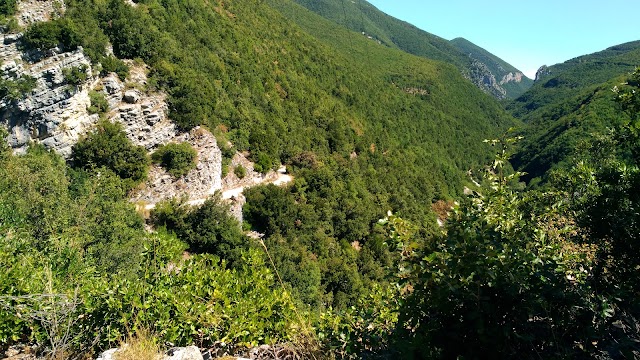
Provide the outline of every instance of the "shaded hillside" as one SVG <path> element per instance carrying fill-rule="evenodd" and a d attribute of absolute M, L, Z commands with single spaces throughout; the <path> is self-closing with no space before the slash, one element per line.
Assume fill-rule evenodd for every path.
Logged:
<path fill-rule="evenodd" d="M 601 84 L 615 77 L 630 73 L 640 62 L 640 40 L 611 47 L 603 51 L 588 55 L 581 56 L 553 66 L 544 66 L 540 68 L 536 76 L 536 81 L 531 89 L 508 105 L 508 109 L 511 113 L 527 122 L 541 118 L 538 114 L 549 106 L 554 106 L 564 101 L 586 87 Z"/>
<path fill-rule="evenodd" d="M 610 89 L 623 83 L 630 72 L 640 64 L 640 42 L 632 42 L 609 48 L 601 52 L 576 58 L 561 64 L 540 68 L 534 87 L 508 105 L 508 110 L 528 124 L 521 150 L 513 160 L 514 166 L 521 168 L 529 174 L 524 179 L 531 179 L 542 176 L 551 168 L 564 166 L 576 153 L 574 149 L 586 140 L 592 141 L 594 134 L 605 134 L 608 128 L 626 118 L 615 101 L 615 95 Z"/>
<path fill-rule="evenodd" d="M 400 49 L 411 54 L 449 63 L 454 65 L 479 88 L 497 98 L 513 98 L 522 93 L 531 84 L 528 82 L 502 81 L 509 72 L 513 72 L 514 76 L 520 72 L 485 50 L 465 40 L 451 42 L 384 13 L 364 0 L 353 1 L 331 0 L 316 1 L 312 0 L 294 0 L 299 4 L 320 15 L 359 34 L 352 34 L 351 37 L 363 36 L 382 45 Z M 281 9 L 290 15 L 292 19 L 300 24 L 300 19 L 295 9 Z M 326 37 L 331 34 L 323 34 L 320 30 L 315 36 Z M 508 71 L 500 70 L 500 66 L 504 67 Z"/>
<path fill-rule="evenodd" d="M 451 44 L 470 57 L 486 65 L 491 73 L 495 76 L 495 80 L 499 86 L 503 88 L 506 92 L 506 97 L 512 99 L 517 98 L 529 89 L 533 84 L 533 80 L 528 78 L 522 72 L 498 57 L 484 49 L 463 38 L 451 39 Z"/>

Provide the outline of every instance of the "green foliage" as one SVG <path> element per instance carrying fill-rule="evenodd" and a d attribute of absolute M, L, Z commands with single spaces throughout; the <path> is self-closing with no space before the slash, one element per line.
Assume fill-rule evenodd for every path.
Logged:
<path fill-rule="evenodd" d="M 72 154 L 72 161 L 75 167 L 92 170 L 98 170 L 103 167 L 112 171 L 121 178 L 127 181 L 131 188 L 145 179 L 150 161 L 144 148 L 139 146 L 134 146 L 123 131 L 120 125 L 106 121 L 102 121 L 97 124 L 96 129 L 86 137 L 82 139 L 73 147 Z"/>
<path fill-rule="evenodd" d="M 63 75 L 66 82 L 71 85 L 77 86 L 83 84 L 87 80 L 88 76 L 87 72 L 88 68 L 86 65 L 80 65 L 82 66 L 67 68 L 63 69 Z"/>
<path fill-rule="evenodd" d="M 598 327 L 606 321 L 608 315 L 600 311 L 606 303 L 592 289 L 589 282 L 595 262 L 591 247 L 580 243 L 580 232 L 565 201 L 567 194 L 562 192 L 522 193 L 513 190 L 508 184 L 518 173 L 507 175 L 503 170 L 508 154 L 503 149 L 488 173 L 489 187 L 482 190 L 484 194 L 467 198 L 448 221 L 445 235 L 417 247 L 411 245 L 412 233 L 398 225 L 393 217 L 388 220 L 392 231 L 392 239 L 402 251 L 401 284 L 410 284 L 414 291 L 409 294 L 400 313 L 400 324 L 404 324 L 400 342 L 407 355 L 425 350 L 411 345 L 427 343 L 431 345 L 429 352 L 419 357 L 452 358 L 472 358 L 481 353 L 494 358 L 575 357 L 594 350 L 591 339 Z M 501 147 L 505 142 L 495 142 Z"/>
<path fill-rule="evenodd" d="M 392 17 L 382 12 L 369 3 L 361 0 L 344 2 L 336 0 L 318 2 L 310 0 L 296 0 L 297 3 L 357 33 L 350 36 L 355 37 L 362 33 L 369 36 L 387 46 L 401 49 L 409 53 L 427 58 L 454 64 L 461 69 L 468 67 L 470 62 L 465 54 L 459 51 L 447 41 L 437 36 L 419 29 L 407 23 Z"/>
<path fill-rule="evenodd" d="M 211 345 L 218 340 L 237 345 L 286 342 L 296 340 L 301 327 L 289 295 L 276 287 L 274 276 L 263 263 L 262 256 L 254 251 L 238 254 L 236 269 L 228 270 L 224 262 L 213 256 L 193 256 L 187 260 L 183 259 L 184 243 L 164 230 L 151 234 L 144 233 L 142 220 L 127 199 L 119 178 L 104 170 L 97 176 L 85 171 L 69 169 L 61 158 L 40 148 L 33 148 L 24 156 L 3 157 L 0 172 L 0 261 L 0 346 L 29 342 L 39 344 L 46 351 L 52 351 L 57 344 L 71 355 L 104 347 L 142 328 L 151 329 L 162 340 L 181 345 Z"/>
<path fill-rule="evenodd" d="M 0 161 L 4 160 L 4 159 L 10 155 L 11 148 L 10 147 L 6 140 L 8 136 L 8 132 L 7 131 L 4 127 L 0 127 Z"/>
<path fill-rule="evenodd" d="M 104 95 L 104 93 L 93 90 L 89 91 L 89 96 L 91 105 L 86 110 L 91 114 L 103 114 L 107 112 L 109 108 L 109 104 Z"/>
<path fill-rule="evenodd" d="M 246 175 L 246 170 L 243 165 L 239 165 L 235 167 L 234 168 L 234 173 L 239 179 L 243 179 Z"/>
<path fill-rule="evenodd" d="M 113 56 L 106 56 L 101 58 L 100 62 L 102 66 L 101 76 L 104 76 L 112 72 L 116 73 L 120 79 L 120 80 L 124 81 L 128 77 L 129 73 L 129 68 L 127 64 L 123 61 Z"/>
<path fill-rule="evenodd" d="M 319 321 L 318 332 L 318 337 L 325 347 L 340 358 L 375 358 L 380 355 L 399 356 L 397 351 L 389 351 L 389 342 L 397 325 L 398 317 L 399 299 L 401 295 L 397 290 L 391 287 L 375 287 L 368 295 L 358 299 L 357 304 L 341 312 L 337 312 L 332 309 L 323 312 Z"/>
<path fill-rule="evenodd" d="M 69 171 L 61 158 L 36 147 L 30 149 L 25 157 L 9 157 L 3 164 L 0 186 L 0 228 L 18 230 L 26 246 L 46 253 L 62 246 L 67 242 L 74 245 L 76 250 L 81 249 L 94 264 L 98 265 L 101 269 L 135 271 L 138 259 L 135 253 L 141 242 L 143 223 L 130 203 L 124 200 L 126 194 L 121 180 L 107 171 L 102 172 L 99 177 L 80 171 Z"/>
<path fill-rule="evenodd" d="M 531 89 L 508 105 L 508 110 L 528 124 L 523 131 L 525 138 L 520 151 L 516 153 L 513 160 L 514 166 L 528 173 L 523 179 L 527 181 L 539 177 L 545 180 L 550 169 L 563 168 L 568 169 L 574 163 L 572 159 L 580 155 L 574 150 L 584 142 L 594 141 L 592 134 L 603 134 L 609 128 L 618 126 L 625 121 L 625 117 L 611 95 L 611 89 L 617 86 L 640 61 L 640 42 L 632 42 L 612 47 L 597 53 L 583 56 L 546 68 L 545 72 Z"/>
<path fill-rule="evenodd" d="M 21 99 L 28 95 L 36 86 L 36 80 L 28 75 L 22 75 L 17 79 L 13 79 L 5 77 L 0 78 L 0 100 L 6 100 L 13 101 Z"/>
<path fill-rule="evenodd" d="M 10 16 L 14 15 L 17 10 L 17 0 L 0 0 L 0 15 L 5 16 Z"/>
<path fill-rule="evenodd" d="M 197 152 L 189 143 L 183 142 L 185 143 L 172 143 L 161 146 L 152 154 L 152 161 L 160 165 L 175 178 L 179 178 L 189 173 L 196 165 Z"/>
<path fill-rule="evenodd" d="M 138 328 L 148 328 L 157 333 L 162 340 L 181 345 L 191 344 L 195 341 L 203 346 L 211 345 L 217 340 L 242 346 L 289 341 L 294 338 L 295 332 L 292 326 L 296 319 L 287 294 L 273 289 L 275 276 L 266 268 L 258 253 L 252 252 L 244 254 L 242 268 L 228 271 L 223 263 L 211 256 L 197 256 L 179 264 L 181 270 L 175 273 L 161 269 L 147 274 L 144 279 L 107 281 L 99 280 L 86 289 L 83 313 L 87 314 L 83 325 L 93 331 L 82 334 L 84 342 L 99 336 L 104 343 L 119 340 L 128 333 L 128 327 L 133 323 Z"/>
<path fill-rule="evenodd" d="M 73 22 L 66 19 L 57 19 L 45 22 L 36 22 L 29 27 L 22 38 L 23 43 L 29 48 L 36 49 L 42 51 L 48 50 L 62 44 L 66 50 L 75 50 L 80 43 L 78 32 Z"/>
<path fill-rule="evenodd" d="M 230 215 L 228 205 L 222 202 L 218 193 L 207 200 L 200 206 L 191 208 L 174 199 L 159 203 L 152 213 L 151 217 L 157 226 L 163 226 L 177 234 L 178 238 L 187 243 L 192 251 L 201 252 L 218 255 L 232 265 L 237 264 L 241 257 L 241 251 L 248 248 L 248 241 L 244 236 L 237 220 Z"/>

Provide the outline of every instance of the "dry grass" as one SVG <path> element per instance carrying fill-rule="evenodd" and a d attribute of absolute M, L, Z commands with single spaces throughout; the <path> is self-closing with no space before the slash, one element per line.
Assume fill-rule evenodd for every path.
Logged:
<path fill-rule="evenodd" d="M 432 210 L 435 212 L 439 220 L 443 221 L 441 222 L 446 222 L 449 216 L 449 212 L 453 209 L 455 204 L 451 201 L 447 201 L 439 200 L 437 201 L 431 205 Z"/>
<path fill-rule="evenodd" d="M 120 346 L 120 350 L 114 353 L 114 360 L 157 360 L 162 359 L 161 351 L 156 339 L 147 331 L 142 330 L 137 332 L 135 336 L 130 336 L 125 343 Z"/>

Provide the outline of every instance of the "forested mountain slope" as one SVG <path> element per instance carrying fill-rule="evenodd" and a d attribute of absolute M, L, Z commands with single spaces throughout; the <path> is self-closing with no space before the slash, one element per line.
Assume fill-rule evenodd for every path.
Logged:
<path fill-rule="evenodd" d="M 351 37 L 362 35 L 385 46 L 399 49 L 415 55 L 449 63 L 455 65 L 463 74 L 484 91 L 500 99 L 505 98 L 515 98 L 531 85 L 531 81 L 525 77 L 519 71 L 485 50 L 465 40 L 456 39 L 451 42 L 438 36 L 422 30 L 410 24 L 392 17 L 379 10 L 365 0 L 350 1 L 336 0 L 324 0 L 320 1 L 306 0 L 294 0 L 299 4 L 324 17 L 357 33 Z M 285 5 L 284 10 L 292 20 L 297 22 L 304 21 L 295 10 Z M 328 35 L 318 31 L 315 36 L 324 36 Z M 506 76 L 511 72 L 513 76 Z"/>
<path fill-rule="evenodd" d="M 544 188 L 524 189 L 508 162 L 516 139 L 504 134 L 507 127 L 522 124 L 507 114 L 497 101 L 464 79 L 457 67 L 384 46 L 286 0 L 69 0 L 64 3 L 35 0 L 0 2 L 3 51 L 25 55 L 2 65 L 0 148 L 0 322 L 0 357 L 26 347 L 46 359 L 91 358 L 116 343 L 131 358 L 156 358 L 161 347 L 197 345 L 207 358 L 231 354 L 257 358 L 370 359 L 580 358 L 613 359 L 640 357 L 640 263 L 639 258 L 640 152 L 637 122 L 640 115 L 640 70 L 615 94 L 618 116 L 634 120 L 618 125 Z M 202 167 L 200 141 L 222 162 L 242 154 L 254 161 L 252 168 L 262 173 L 285 164 L 293 180 L 283 186 L 267 185 L 245 189 L 242 225 L 218 193 L 192 206 L 180 197 L 158 202 L 152 211 L 131 201 L 132 192 L 148 187 L 151 160 L 165 168 L 164 179 L 192 180 L 184 173 L 207 172 L 217 180 L 223 166 Z M 78 110 L 96 123 L 69 148 L 67 160 L 38 136 L 51 128 L 70 133 L 64 118 L 36 124 L 22 134 L 32 141 L 23 155 L 13 154 L 5 129 L 16 126 L 4 116 L 40 94 L 42 88 L 55 89 L 61 102 L 78 94 L 86 95 Z M 143 142 L 140 147 L 130 138 L 131 122 L 110 122 L 110 111 L 147 123 L 173 120 L 176 134 L 189 130 L 198 142 L 172 136 L 169 144 Z M 43 8 L 47 11 L 22 30 L 14 17 L 26 6 Z M 158 134 L 133 124 L 135 138 Z M 239 178 L 255 172 L 236 166 L 231 174 Z M 20 69 L 51 65 L 26 74 Z M 461 193 L 466 184 L 478 190 Z"/>
<path fill-rule="evenodd" d="M 22 35 L 10 35 L 17 47 L 46 59 L 53 54 L 82 51 L 97 71 L 116 72 L 124 79 L 124 87 L 143 93 L 166 92 L 170 118 L 181 132 L 202 124 L 216 135 L 228 160 L 236 151 L 245 152 L 262 172 L 287 164 L 296 181 L 289 187 L 258 187 L 246 192 L 245 227 L 259 231 L 297 302 L 317 312 L 327 308 L 346 309 L 386 282 L 386 273 L 392 257 L 375 223 L 390 210 L 421 225 L 420 237 L 439 232 L 431 205 L 438 200 L 449 200 L 463 192 L 469 169 L 481 168 L 491 157 L 491 150 L 482 140 L 499 135 L 518 122 L 508 115 L 497 102 L 467 81 L 453 65 L 420 57 L 370 41 L 287 0 L 278 1 L 278 10 L 265 1 L 146 0 L 133 3 L 120 0 L 67 0 L 63 16 L 29 26 Z M 72 148 L 68 166 L 53 155 L 50 159 L 41 148 L 28 151 L 31 157 L 7 159 L 27 168 L 30 177 L 42 176 L 30 162 L 48 161 L 56 164 L 60 193 L 69 194 L 70 209 L 84 197 L 74 193 L 79 181 L 90 194 L 103 171 L 115 171 L 113 178 L 126 177 L 113 200 L 135 219 L 135 215 L 123 198 L 133 186 L 143 186 L 149 160 L 145 150 L 131 145 L 118 127 L 100 121 L 94 131 Z M 238 224 L 226 219 L 215 198 L 194 210 L 178 202 L 158 205 L 150 223 L 174 231 L 192 252 L 211 253 L 238 267 L 242 250 L 257 245 L 245 238 Z M 97 250 L 83 238 L 73 243 L 60 226 L 36 239 L 58 236 L 62 246 L 92 265 L 91 250 L 97 259 L 115 258 L 109 268 L 132 274 L 144 267 L 121 265 L 121 250 L 106 236 Z M 2 85 L 4 126 L 14 126 L 4 118 L 19 98 L 32 96 L 27 79 L 18 79 L 7 73 Z M 55 78 L 60 91 L 75 93 L 89 86 L 88 67 L 80 65 Z M 150 70 L 146 83 L 136 83 L 127 66 L 106 51 L 111 48 L 118 59 L 132 59 L 135 65 Z M 8 210 L 23 196 L 7 184 L 2 184 Z M 279 11 L 287 8 L 305 20 L 303 29 Z M 320 29 L 335 39 L 329 44 L 314 37 Z M 0 224 L 12 229 L 23 222 L 18 210 L 17 221 Z M 136 219 L 132 232 L 141 237 L 141 219 Z M 81 209 L 69 224 L 83 223 Z M 105 270 L 102 260 L 95 260 L 98 273 Z M 118 223 L 125 233 L 130 225 Z M 103 113 L 111 107 L 103 100 Z M 89 226 L 100 220 L 86 219 Z"/>
<path fill-rule="evenodd" d="M 80 43 L 93 58 L 100 59 L 107 41 L 111 41 L 116 56 L 123 58 L 141 58 L 152 67 L 150 84 L 166 90 L 169 95 L 170 116 L 183 130 L 203 124 L 222 133 L 241 151 L 250 150 L 252 158 L 267 170 L 279 163 L 289 163 L 305 152 L 313 152 L 316 156 L 348 159 L 350 153 L 358 156 L 348 162 L 359 167 L 372 163 L 384 175 L 380 181 L 388 191 L 413 194 L 417 200 L 410 207 L 416 210 L 422 208 L 420 204 L 461 191 L 463 172 L 486 159 L 487 153 L 480 141 L 514 123 L 493 100 L 475 89 L 452 66 L 409 55 L 401 51 L 383 47 L 362 37 L 354 38 L 352 33 L 307 11 L 304 15 L 307 25 L 324 29 L 342 42 L 342 47 L 328 47 L 294 25 L 263 1 L 249 1 L 211 4 L 202 1 L 174 2 L 140 1 L 135 8 L 115 0 L 103 5 L 89 1 L 70 1 L 66 17 L 72 21 Z M 286 1 L 281 5 L 295 8 L 296 4 Z"/>
<path fill-rule="evenodd" d="M 507 107 L 514 115 L 528 124 L 521 150 L 516 155 L 513 160 L 515 166 L 521 168 L 529 174 L 524 179 L 532 179 L 543 175 L 551 168 L 558 165 L 566 164 L 575 153 L 575 148 L 583 141 L 591 138 L 594 133 L 605 133 L 607 128 L 624 121 L 625 117 L 615 102 L 615 94 L 610 90 L 625 82 L 628 75 L 640 62 L 640 42 L 632 42 L 615 46 L 594 54 L 579 57 L 560 64 L 540 69 L 534 86 L 524 94 L 510 103 Z"/>

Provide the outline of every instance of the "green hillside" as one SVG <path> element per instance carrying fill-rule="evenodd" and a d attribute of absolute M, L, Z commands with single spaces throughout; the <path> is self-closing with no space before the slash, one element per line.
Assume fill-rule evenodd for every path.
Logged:
<path fill-rule="evenodd" d="M 397 48 L 414 55 L 445 62 L 455 65 L 463 74 L 484 91 L 499 99 L 508 98 L 514 98 L 521 94 L 533 83 L 525 77 L 522 82 L 509 82 L 501 83 L 505 75 L 511 72 L 515 73 L 522 73 L 489 52 L 463 39 L 457 39 L 449 41 L 420 29 L 410 24 L 390 16 L 384 13 L 364 0 L 353 1 L 331 0 L 316 1 L 308 0 L 294 0 L 299 4 L 323 17 L 332 21 L 355 32 L 351 37 L 358 37 L 363 36 L 372 41 L 388 47 Z M 301 26 L 305 27 L 296 9 L 291 8 L 287 5 L 278 7 Z M 330 34 L 320 30 L 311 33 L 328 41 L 339 41 L 339 37 L 331 38 Z"/>
<path fill-rule="evenodd" d="M 439 200 L 447 201 L 461 194 L 469 181 L 466 171 L 479 168 L 492 158 L 491 150 L 482 140 L 497 136 L 518 122 L 504 112 L 500 104 L 465 80 L 456 66 L 420 57 L 376 43 L 289 1 L 143 0 L 133 6 L 122 0 L 69 0 L 64 18 L 28 29 L 23 46 L 37 45 L 45 50 L 59 43 L 66 51 L 82 46 L 95 62 L 109 63 L 104 48 L 110 43 L 117 58 L 140 59 L 150 66 L 150 78 L 145 90 L 161 90 L 167 92 L 171 118 L 183 131 L 201 124 L 214 132 L 223 145 L 228 139 L 235 147 L 223 150 L 228 158 L 235 151 L 247 151 L 258 169 L 265 172 L 286 163 L 296 181 L 287 188 L 259 187 L 246 192 L 245 227 L 265 233 L 264 244 L 269 248 L 286 284 L 300 306 L 316 315 L 324 309 L 346 310 L 388 282 L 386 269 L 394 258 L 376 224 L 389 210 L 410 219 L 421 227 L 420 237 L 439 232 L 431 204 Z M 175 203 L 160 205 L 150 221 L 171 231 L 190 251 L 222 257 L 229 266 L 240 267 L 241 251 L 258 245 L 243 236 L 238 224 L 226 219 L 214 199 L 200 209 L 188 209 Z M 103 125 L 74 150 L 72 166 L 83 172 L 80 180 L 64 178 L 68 170 L 57 157 L 59 192 L 66 194 L 81 181 L 88 187 L 95 185 L 92 170 L 102 165 L 121 175 L 116 167 L 127 160 L 104 159 L 103 147 L 128 149 L 118 130 Z M 117 260 L 111 267 L 136 277 L 144 267 L 123 266 L 107 244 L 96 253 L 96 263 L 111 256 Z M 80 240 L 72 244 L 70 238 L 55 231 L 42 236 L 53 236 L 73 253 L 94 247 Z M 148 160 L 133 148 L 132 155 L 142 175 Z M 288 8 L 305 27 L 298 26 L 280 12 Z M 8 185 L 4 187 L 11 202 L 22 196 Z M 318 32 L 332 38 L 331 43 L 317 39 Z M 86 200 L 71 193 L 69 202 Z M 82 260 L 94 267 L 93 258 L 88 255 Z M 124 182 L 133 187 L 143 178 L 137 176 L 134 182 Z M 95 264 L 98 273 L 105 271 L 100 262 Z M 134 233 L 140 235 L 140 218 Z M 21 218 L 7 226 L 19 226 Z"/>
<path fill-rule="evenodd" d="M 312 0 L 294 0 L 299 4 L 312 11 L 365 37 L 370 37 L 374 41 L 379 41 L 386 46 L 400 49 L 412 54 L 453 64 L 461 69 L 469 69 L 470 61 L 466 56 L 455 49 L 447 40 L 419 29 L 410 24 L 387 15 L 382 12 L 364 0 L 351 1 L 331 0 L 316 1 Z"/>
<path fill-rule="evenodd" d="M 604 134 L 607 128 L 625 119 L 615 101 L 615 94 L 610 90 L 615 86 L 619 86 L 633 69 L 640 64 L 640 42 L 632 42 L 609 48 L 597 53 L 583 56 L 546 68 L 539 74 L 539 78 L 531 89 L 508 105 L 508 110 L 528 124 L 522 149 L 513 160 L 515 166 L 521 168 L 529 174 L 524 179 L 530 179 L 542 176 L 551 168 L 566 165 L 576 153 L 575 148 L 586 140 L 593 140 L 592 133 Z"/>
<path fill-rule="evenodd" d="M 522 72 L 498 57 L 484 49 L 463 38 L 455 38 L 449 42 L 463 53 L 474 59 L 476 59 L 486 65 L 499 83 L 506 91 L 507 98 L 514 99 L 518 97 L 528 90 L 533 84 L 533 80 L 525 76 Z M 522 78 L 510 81 L 509 76 Z"/>
<path fill-rule="evenodd" d="M 524 125 L 462 75 L 459 67 L 378 43 L 289 0 L 67 0 L 64 16 L 32 25 L 13 40 L 34 56 L 83 49 L 97 68 L 125 78 L 125 89 L 166 93 L 171 118 L 183 131 L 201 125 L 213 132 L 227 162 L 238 150 L 246 154 L 263 173 L 285 164 L 293 180 L 283 186 L 269 185 L 244 189 L 243 224 L 230 214 L 230 206 L 217 192 L 200 205 L 188 205 L 185 199 L 167 199 L 151 210 L 130 201 L 131 190 L 144 187 L 151 160 L 146 148 L 133 145 L 122 126 L 103 119 L 73 147 L 69 161 L 35 143 L 22 155 L 12 154 L 5 127 L 0 127 L 0 321 L 0 358 L 20 352 L 51 359 L 95 359 L 105 349 L 120 345 L 116 358 L 155 359 L 158 351 L 180 352 L 173 347 L 195 345 L 208 358 L 225 359 L 229 356 L 310 359 L 628 359 L 640 357 L 640 234 L 640 69 L 630 77 L 617 71 L 640 59 L 633 45 L 579 62 L 545 78 L 510 107 L 528 121 L 528 139 L 518 156 L 539 168 L 566 163 L 545 187 L 525 188 L 509 162 L 517 140 L 506 128 Z M 4 74 L 0 80 L 1 113 L 32 95 L 34 78 Z M 196 165 L 192 147 L 164 145 L 154 158 L 177 175 Z M 77 91 L 91 80 L 79 66 L 64 73 L 64 91 Z M 561 151 L 593 131 L 604 132 L 574 159 Z M 122 59 L 149 66 L 148 82 L 140 84 Z M 89 97 L 98 115 L 109 108 L 106 97 Z M 18 11 L 13 0 L 4 15 Z M 608 121 L 616 131 L 603 131 Z M 616 95 L 609 89 L 622 82 Z"/>
<path fill-rule="evenodd" d="M 615 77 L 630 73 L 639 62 L 640 56 L 640 40 L 615 46 L 593 54 L 581 56 L 556 65 L 542 68 L 539 72 L 534 86 L 525 94 L 511 102 L 508 106 L 508 110 L 518 117 L 528 122 L 541 117 L 537 114 L 549 106 L 553 106 L 563 101 L 567 98 L 575 94 L 576 90 L 581 90 L 589 86 L 601 84 Z"/>

